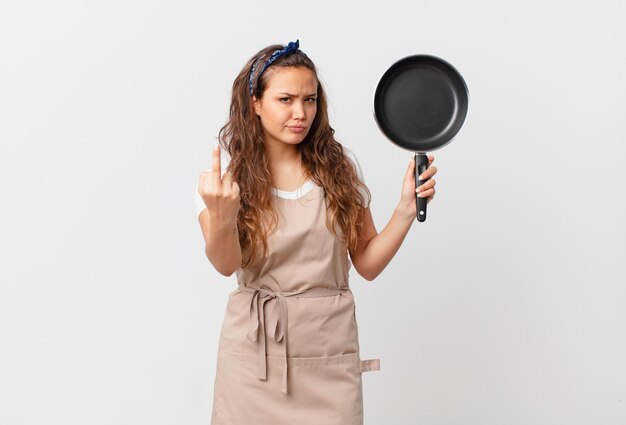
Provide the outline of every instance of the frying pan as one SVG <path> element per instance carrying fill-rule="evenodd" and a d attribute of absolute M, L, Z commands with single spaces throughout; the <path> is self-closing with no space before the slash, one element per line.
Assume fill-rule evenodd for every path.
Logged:
<path fill-rule="evenodd" d="M 441 148 L 451 142 L 464 123 L 469 107 L 469 94 L 466 84 L 459 72 L 450 64 L 444 60 L 432 55 L 419 54 L 405 57 L 396 62 L 387 69 L 380 79 L 376 88 L 374 99 L 374 116 L 379 129 L 391 142 L 404 149 L 415 151 L 415 185 L 423 185 L 427 180 L 419 181 L 418 177 L 429 167 L 426 152 Z M 427 198 L 419 198 L 416 193 L 417 220 L 421 222 L 426 221 L 426 212 Z"/>

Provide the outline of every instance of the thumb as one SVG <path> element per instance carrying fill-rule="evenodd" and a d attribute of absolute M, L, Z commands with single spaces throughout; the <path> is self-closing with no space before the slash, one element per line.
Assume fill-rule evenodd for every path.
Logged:
<path fill-rule="evenodd" d="M 410 160 L 405 177 L 406 182 L 407 181 L 414 181 L 415 177 L 415 159 L 413 156 Z"/>

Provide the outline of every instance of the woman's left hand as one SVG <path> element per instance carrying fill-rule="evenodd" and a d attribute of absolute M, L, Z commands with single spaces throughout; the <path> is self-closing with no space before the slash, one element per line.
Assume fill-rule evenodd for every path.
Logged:
<path fill-rule="evenodd" d="M 401 201 L 400 201 L 404 208 L 411 212 L 412 217 L 416 218 L 416 195 L 427 198 L 427 204 L 434 198 L 436 181 L 432 178 L 437 172 L 437 168 L 431 165 L 434 161 L 434 156 L 430 155 L 428 157 L 428 168 L 422 174 L 423 180 L 427 180 L 422 184 L 416 187 L 415 174 L 415 157 L 411 158 L 405 177 L 402 190 Z"/>

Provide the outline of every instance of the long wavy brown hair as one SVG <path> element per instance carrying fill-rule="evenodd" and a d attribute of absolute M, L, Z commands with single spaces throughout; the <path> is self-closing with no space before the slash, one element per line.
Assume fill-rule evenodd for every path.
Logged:
<path fill-rule="evenodd" d="M 219 132 L 219 144 L 231 155 L 228 170 L 240 187 L 241 206 L 237 220 L 242 257 L 242 268 L 260 259 L 260 248 L 264 257 L 268 255 L 267 237 L 274 232 L 278 223 L 278 216 L 272 201 L 271 183 L 268 158 L 263 141 L 263 130 L 260 118 L 254 111 L 249 85 L 249 74 L 254 63 L 260 59 L 255 70 L 255 78 L 262 65 L 275 50 L 282 49 L 283 45 L 271 45 L 256 53 L 246 64 L 233 82 L 229 119 Z M 326 227 L 334 235 L 344 241 L 345 248 L 351 252 L 355 250 L 359 239 L 363 236 L 363 215 L 369 203 L 358 190 L 357 186 L 364 187 L 371 201 L 370 193 L 366 186 L 359 180 L 352 162 L 344 153 L 342 145 L 334 138 L 334 131 L 329 122 L 325 91 L 319 79 L 315 65 L 306 54 L 299 51 L 276 59 L 261 76 L 254 87 L 254 95 L 261 100 L 272 74 L 272 68 L 303 67 L 313 71 L 317 82 L 317 112 L 309 132 L 303 141 L 297 145 L 306 176 L 323 188 L 328 208 L 325 220 Z"/>

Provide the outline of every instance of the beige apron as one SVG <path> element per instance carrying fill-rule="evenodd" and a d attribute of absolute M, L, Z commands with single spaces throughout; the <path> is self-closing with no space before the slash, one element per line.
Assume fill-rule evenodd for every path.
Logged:
<path fill-rule="evenodd" d="M 342 242 L 327 229 L 325 223 L 326 205 L 323 188 L 315 185 L 312 189 L 299 198 L 291 199 L 274 196 L 279 219 L 278 228 L 268 239 L 269 257 L 260 264 L 237 270 L 238 289 L 230 293 L 220 336 L 214 390 L 212 425 L 321 425 L 363 425 L 362 372 L 380 369 L 379 359 L 360 360 L 354 298 L 348 283 L 349 259 Z"/>

